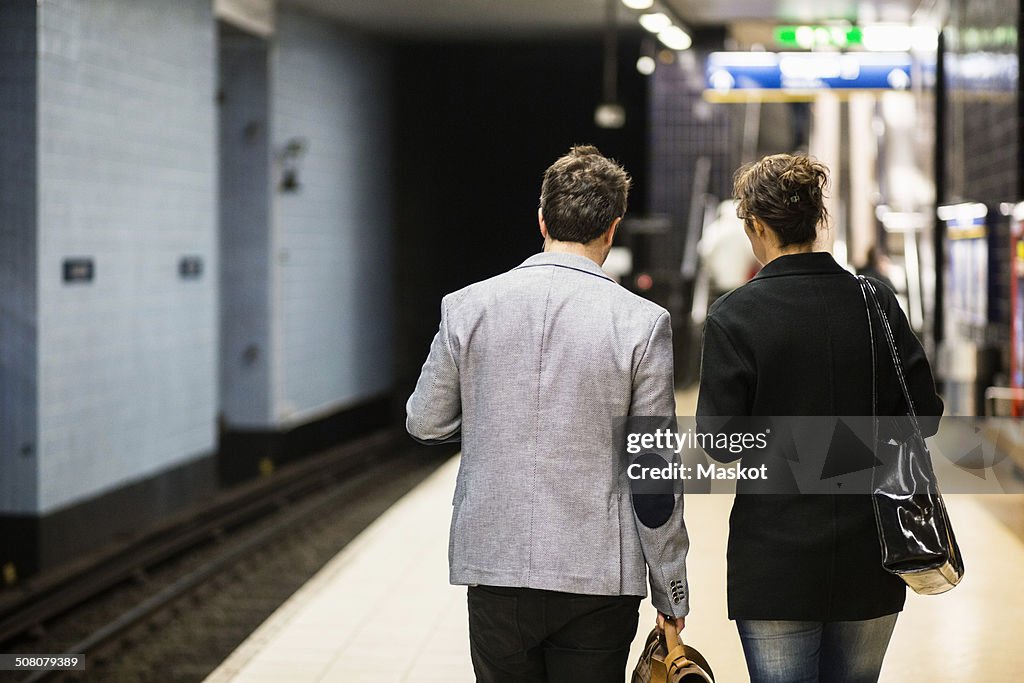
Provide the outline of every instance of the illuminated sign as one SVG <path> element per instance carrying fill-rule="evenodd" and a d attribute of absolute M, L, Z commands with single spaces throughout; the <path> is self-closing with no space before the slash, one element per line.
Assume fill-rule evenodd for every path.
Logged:
<path fill-rule="evenodd" d="M 1017 54 L 1004 54 L 980 52 L 960 55 L 947 54 L 944 62 L 948 81 L 951 89 L 964 91 L 1016 93 L 1019 79 L 1019 59 Z"/>
<path fill-rule="evenodd" d="M 839 26 L 779 26 L 775 28 L 774 35 L 776 43 L 779 47 L 793 49 L 797 48 L 810 50 L 815 48 L 828 47 L 843 48 L 861 45 L 863 37 L 862 31 L 859 27 Z"/>
<path fill-rule="evenodd" d="M 907 90 L 911 84 L 912 57 L 904 53 L 781 53 L 759 52 L 717 52 L 709 55 L 706 66 L 706 86 L 710 93 L 723 94 L 738 90 L 773 90 L 796 91 L 840 90 Z"/>

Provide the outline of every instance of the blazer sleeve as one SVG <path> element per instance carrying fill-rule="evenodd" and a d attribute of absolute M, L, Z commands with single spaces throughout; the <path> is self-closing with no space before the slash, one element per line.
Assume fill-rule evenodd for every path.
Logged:
<path fill-rule="evenodd" d="M 944 410 L 944 404 L 937 392 L 930 364 L 921 343 L 914 333 L 905 314 L 891 290 L 880 282 L 871 278 L 885 303 L 886 313 L 890 323 L 903 366 L 907 385 L 917 414 L 920 427 L 924 436 L 932 436 L 937 432 L 940 419 Z M 900 403 L 906 411 L 905 401 L 901 397 Z"/>
<path fill-rule="evenodd" d="M 756 377 L 748 359 L 741 356 L 726 330 L 714 316 L 706 318 L 703 334 L 698 399 L 696 414 L 697 432 L 720 432 L 732 418 L 750 416 Z M 721 462 L 730 462 L 740 458 L 742 453 L 731 453 L 728 448 L 719 449 L 710 447 L 705 449 L 708 455 Z"/>
<path fill-rule="evenodd" d="M 679 493 L 641 494 L 631 496 L 635 522 L 649 574 L 652 602 L 655 608 L 664 614 L 683 618 L 689 611 L 689 596 L 686 569 L 686 559 L 689 543 L 683 512 L 683 496 Z M 665 417 L 667 422 L 666 428 L 675 429 L 675 409 L 672 336 L 669 314 L 663 311 L 655 322 L 645 350 L 638 364 L 633 380 L 630 416 L 643 417 Z"/>
<path fill-rule="evenodd" d="M 407 415 L 406 426 L 408 433 L 419 442 L 429 444 L 439 444 L 459 441 L 461 437 L 461 399 L 459 370 L 450 346 L 446 297 L 442 302 L 439 330 L 433 338 L 428 356 L 423 366 L 414 391 L 408 400 L 406 406 Z"/>

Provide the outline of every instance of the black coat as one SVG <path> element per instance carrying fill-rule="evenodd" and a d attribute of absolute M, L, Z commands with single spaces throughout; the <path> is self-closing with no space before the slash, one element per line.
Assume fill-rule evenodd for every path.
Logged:
<path fill-rule="evenodd" d="M 705 323 L 698 409 L 698 425 L 709 416 L 859 416 L 872 414 L 872 365 L 870 340 L 865 309 L 858 282 L 826 252 L 785 255 L 770 262 L 750 282 L 716 300 Z M 741 486 L 732 510 L 728 548 L 729 618 L 828 621 L 864 620 L 900 611 L 905 603 L 905 583 L 883 570 L 870 497 L 859 495 L 814 495 L 744 494 Z M 891 290 L 875 282 L 897 341 L 915 407 L 920 415 L 940 416 L 943 410 L 926 356 Z M 876 328 L 878 415 L 905 415 L 906 409 L 889 356 Z M 921 421 L 927 436 L 936 431 L 938 419 Z M 727 453 L 708 452 L 719 460 L 735 459 Z"/>

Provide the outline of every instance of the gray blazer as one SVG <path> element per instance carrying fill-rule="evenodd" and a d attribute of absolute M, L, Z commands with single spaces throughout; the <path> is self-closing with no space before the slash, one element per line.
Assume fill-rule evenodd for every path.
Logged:
<path fill-rule="evenodd" d="M 681 496 L 677 495 L 668 522 L 650 529 L 637 519 L 629 497 L 615 482 L 616 445 L 612 434 L 615 417 L 675 415 L 671 329 L 667 311 L 619 286 L 590 259 L 570 254 L 540 253 L 510 271 L 450 294 L 442 300 L 441 321 L 416 387 L 407 404 L 407 429 L 412 436 L 425 442 L 462 441 L 462 456 L 454 496 L 449 548 L 450 582 L 456 584 L 523 587 L 584 594 L 645 596 L 648 566 L 653 605 L 663 613 L 684 617 L 689 610 L 685 563 L 688 546 Z"/>

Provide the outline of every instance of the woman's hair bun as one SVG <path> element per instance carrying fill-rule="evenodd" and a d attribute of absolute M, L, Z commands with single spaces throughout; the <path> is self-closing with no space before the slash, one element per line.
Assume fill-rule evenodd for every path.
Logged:
<path fill-rule="evenodd" d="M 812 242 L 816 238 L 818 225 L 827 223 L 828 214 L 824 203 L 829 180 L 828 169 L 824 164 L 806 155 L 777 154 L 765 157 L 759 161 L 740 168 L 735 175 L 734 195 L 738 201 L 738 211 L 742 217 L 755 216 L 775 231 L 780 239 L 780 246 Z"/>

